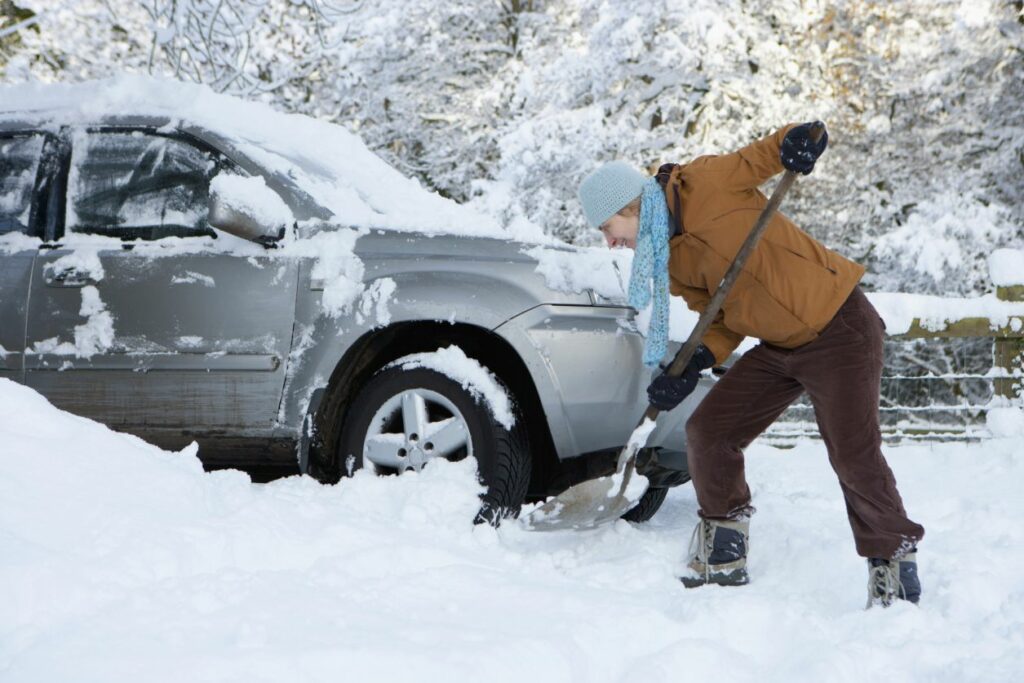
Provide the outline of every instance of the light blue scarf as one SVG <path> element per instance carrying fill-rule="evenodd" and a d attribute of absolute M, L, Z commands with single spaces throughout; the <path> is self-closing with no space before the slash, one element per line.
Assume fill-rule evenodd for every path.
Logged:
<path fill-rule="evenodd" d="M 628 303 L 639 312 L 651 302 L 653 289 L 653 305 L 644 349 L 643 364 L 648 367 L 657 366 L 667 351 L 669 321 L 668 244 L 669 215 L 664 193 L 655 176 L 645 181 L 641 199 L 639 227 L 629 286 Z"/>

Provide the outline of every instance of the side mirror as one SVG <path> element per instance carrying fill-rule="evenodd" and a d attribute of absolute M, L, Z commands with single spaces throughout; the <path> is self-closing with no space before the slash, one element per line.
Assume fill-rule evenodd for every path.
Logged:
<path fill-rule="evenodd" d="M 295 223 L 292 213 L 281 197 L 269 187 L 261 176 L 250 177 L 221 173 L 211 180 L 209 199 L 208 222 L 212 227 L 241 238 L 270 246 L 283 238 L 288 227 Z"/>

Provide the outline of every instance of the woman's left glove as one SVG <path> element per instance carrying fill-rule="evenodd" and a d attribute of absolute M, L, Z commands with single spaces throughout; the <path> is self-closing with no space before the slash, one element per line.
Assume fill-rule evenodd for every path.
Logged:
<path fill-rule="evenodd" d="M 827 147 L 828 135 L 825 130 L 817 144 L 810 139 L 810 130 L 812 123 L 805 123 L 794 127 L 788 131 L 783 140 L 780 151 L 780 159 L 785 169 L 807 175 L 812 171 L 816 161 Z"/>
<path fill-rule="evenodd" d="M 701 371 L 715 365 L 715 358 L 711 351 L 704 345 L 700 345 L 681 375 L 677 377 L 668 376 L 664 371 L 651 382 L 647 389 L 650 404 L 661 411 L 669 411 L 675 408 L 695 389 Z"/>

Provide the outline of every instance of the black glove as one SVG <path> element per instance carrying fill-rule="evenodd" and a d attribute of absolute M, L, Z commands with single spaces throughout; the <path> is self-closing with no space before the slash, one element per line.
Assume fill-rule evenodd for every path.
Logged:
<path fill-rule="evenodd" d="M 785 135 L 780 151 L 780 158 L 783 165 L 786 169 L 806 175 L 812 171 L 816 161 L 827 147 L 828 137 L 826 130 L 816 145 L 810 138 L 811 123 L 804 123 L 793 128 Z"/>
<path fill-rule="evenodd" d="M 673 409 L 689 395 L 695 389 L 701 371 L 715 365 L 714 355 L 704 345 L 700 345 L 697 349 L 681 376 L 671 377 L 664 372 L 655 378 L 648 387 L 647 391 L 650 404 L 661 411 L 668 411 Z"/>

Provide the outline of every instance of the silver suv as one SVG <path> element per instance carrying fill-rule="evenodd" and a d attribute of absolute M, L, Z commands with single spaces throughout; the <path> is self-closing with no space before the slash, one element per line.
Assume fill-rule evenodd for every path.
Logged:
<path fill-rule="evenodd" d="M 52 111 L 0 113 L 0 377 L 30 385 L 57 406 L 173 450 L 198 441 L 200 458 L 208 468 L 241 467 L 264 479 L 298 470 L 332 484 L 361 466 L 386 474 L 418 469 L 432 458 L 475 456 L 486 491 L 484 516 L 514 512 L 525 500 L 557 492 L 578 480 L 606 473 L 644 408 L 649 375 L 640 364 L 642 338 L 632 325 L 633 310 L 588 291 L 558 291 L 538 271 L 539 252 L 565 257 L 570 251 L 494 238 L 420 234 L 401 229 L 356 230 L 314 200 L 301 181 L 316 170 L 316 159 L 292 158 L 295 172 L 263 166 L 251 139 L 240 145 L 227 131 L 170 116 L 103 114 L 82 120 Z M 669 485 L 686 480 L 683 422 L 707 387 L 663 419 L 644 458 L 655 487 L 631 514 L 638 520 L 654 514 Z M 362 298 L 339 313 L 328 314 L 318 250 L 294 247 L 330 232 L 351 234 Z M 439 370 L 394 361 L 454 345 L 493 375 L 513 404 L 514 424 L 502 424 L 479 391 Z M 227 205 L 209 188 L 218 174 L 261 179 L 296 219 L 289 225 L 270 225 L 257 211 Z"/>

